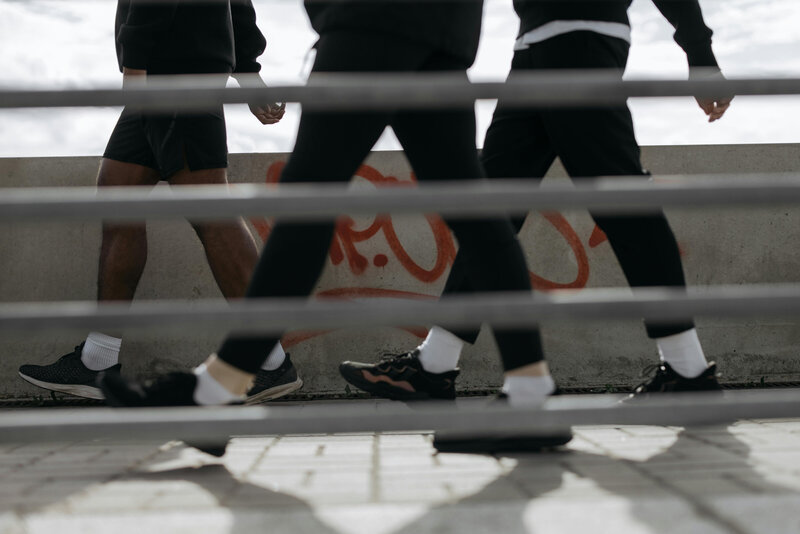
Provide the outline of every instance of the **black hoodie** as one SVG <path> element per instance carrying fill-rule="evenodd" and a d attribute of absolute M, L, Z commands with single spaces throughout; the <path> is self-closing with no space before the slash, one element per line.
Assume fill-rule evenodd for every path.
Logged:
<path fill-rule="evenodd" d="M 586 20 L 623 23 L 629 25 L 627 12 L 632 0 L 514 0 L 514 7 L 521 20 L 520 35 L 555 20 Z M 716 67 L 717 63 L 711 47 L 712 32 L 705 24 L 698 0 L 653 0 L 654 4 L 676 30 L 674 36 L 675 40 L 687 54 L 689 65 L 693 67 Z"/>
<path fill-rule="evenodd" d="M 483 5 L 483 0 L 443 0 L 439 1 L 389 0 L 305 0 L 305 7 L 313 28 L 319 34 L 339 30 L 378 33 L 389 39 L 395 37 L 419 43 L 462 59 L 467 67 L 472 64 L 478 49 Z"/>
<path fill-rule="evenodd" d="M 190 0 L 118 0 L 116 19 L 116 46 L 120 71 L 124 67 L 147 70 L 151 74 L 218 73 L 253 73 L 261 70 L 257 59 L 265 49 L 266 41 L 256 25 L 256 16 L 251 0 L 216 0 L 194 3 Z"/>

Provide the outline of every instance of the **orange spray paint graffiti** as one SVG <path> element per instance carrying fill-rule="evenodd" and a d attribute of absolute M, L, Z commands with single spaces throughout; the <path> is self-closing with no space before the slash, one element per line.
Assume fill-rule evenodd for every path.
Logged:
<path fill-rule="evenodd" d="M 399 238 L 390 215 L 377 215 L 365 229 L 357 229 L 355 220 L 347 216 L 341 216 L 337 221 L 329 256 L 334 267 L 345 264 L 352 274 L 359 276 L 365 274 L 372 264 L 376 268 L 386 268 L 392 259 L 396 260 L 405 272 L 424 284 L 430 284 L 441 280 L 452 264 L 457 250 L 454 240 L 445 222 L 438 216 L 428 214 L 425 218 L 430 228 L 436 255 L 434 265 L 429 268 L 419 264 L 408 252 Z M 530 271 L 532 288 L 539 290 L 547 290 L 568 288 L 579 289 L 586 286 L 590 273 L 588 254 L 576 231 L 562 214 L 555 212 L 547 212 L 542 215 L 566 241 L 575 257 L 578 269 L 575 279 L 567 283 L 555 282 Z M 341 287 L 321 291 L 315 295 L 319 298 L 407 298 L 426 299 L 437 298 L 437 295 L 381 288 L 359 287 Z M 395 187 L 415 186 L 416 180 L 412 173 L 409 180 L 401 180 L 393 176 L 386 176 L 373 167 L 363 164 L 355 175 L 377 187 L 391 186 Z M 376 254 L 371 260 L 360 252 L 357 245 L 373 239 L 380 235 L 384 238 L 390 254 Z M 287 347 L 319 335 L 324 332 L 298 332 L 284 336 L 283 343 Z M 254 218 L 250 220 L 262 240 L 267 240 L 272 227 L 271 222 L 263 218 Z M 266 183 L 278 183 L 285 163 L 281 161 L 273 164 L 267 170 Z M 605 240 L 605 235 L 596 227 L 588 242 L 594 248 Z M 426 328 L 407 328 L 409 332 L 420 337 L 426 336 Z"/>

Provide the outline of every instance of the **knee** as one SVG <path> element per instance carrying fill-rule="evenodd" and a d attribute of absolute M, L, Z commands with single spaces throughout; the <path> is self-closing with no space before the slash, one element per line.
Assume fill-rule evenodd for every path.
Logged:
<path fill-rule="evenodd" d="M 194 231 L 202 243 L 205 244 L 212 238 L 212 236 L 220 231 L 221 223 L 199 222 L 190 222 L 191 225 Z"/>

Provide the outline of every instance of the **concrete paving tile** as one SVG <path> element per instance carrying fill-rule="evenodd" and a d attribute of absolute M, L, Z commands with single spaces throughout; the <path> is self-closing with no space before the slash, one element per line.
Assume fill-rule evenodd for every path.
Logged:
<path fill-rule="evenodd" d="M 350 456 L 354 455 L 359 456 L 371 456 L 374 446 L 372 442 L 356 441 L 352 441 L 350 442 L 340 442 L 326 443 L 322 444 L 319 453 L 320 454 L 327 457 L 340 456 Z"/>
<path fill-rule="evenodd" d="M 584 438 L 579 434 L 575 434 L 574 438 L 562 449 L 571 451 L 600 454 L 603 453 L 603 448 L 596 444 Z"/>
<path fill-rule="evenodd" d="M 718 495 L 755 495 L 757 492 L 738 483 L 733 478 L 729 477 L 724 474 L 718 475 L 710 475 L 702 479 L 690 478 L 676 478 L 668 480 L 670 485 L 680 491 L 695 498 L 703 499 L 707 496 Z"/>
<path fill-rule="evenodd" d="M 432 445 L 433 441 L 433 435 L 416 435 L 399 434 L 395 435 L 377 435 L 375 441 L 378 448 L 388 450 L 434 450 Z"/>
<path fill-rule="evenodd" d="M 219 534 L 231 532 L 239 525 L 229 511 L 221 508 L 188 514 L 181 511 L 169 512 L 158 511 L 149 513 L 136 511 L 124 513 L 104 514 L 100 513 L 84 514 L 76 516 L 66 515 L 37 516 L 25 518 L 24 523 L 27 534 L 44 534 L 56 532 L 67 534 L 107 534 L 111 526 L 115 534 L 141 534 L 145 532 L 159 533 L 164 532 L 179 534 L 188 534 L 201 532 L 205 534 Z M 252 522 L 251 527 L 256 525 Z"/>
<path fill-rule="evenodd" d="M 619 429 L 638 438 L 647 437 L 668 438 L 673 437 L 677 437 L 679 431 L 673 428 L 656 426 L 624 426 Z"/>
<path fill-rule="evenodd" d="M 776 451 L 754 451 L 749 455 L 748 460 L 754 464 L 758 465 L 762 464 L 770 466 L 774 466 L 789 470 L 797 470 L 800 465 L 800 450 L 790 452 Z"/>
<path fill-rule="evenodd" d="M 612 495 L 589 499 L 542 499 L 531 502 L 523 511 L 523 525 L 531 532 L 538 534 L 546 534 L 590 532 L 600 534 L 731 534 L 730 530 L 709 518 L 699 516 L 689 504 L 674 498 L 645 497 L 637 500 L 635 505 L 627 498 Z"/>
<path fill-rule="evenodd" d="M 763 493 L 789 494 L 794 493 L 800 502 L 800 476 L 791 474 L 776 472 L 769 472 L 757 473 L 752 471 L 741 473 L 727 473 L 727 475 L 743 486 L 752 488 L 757 491 Z"/>
<path fill-rule="evenodd" d="M 434 460 L 437 466 L 447 467 L 449 466 L 469 469 L 476 468 L 501 469 L 501 465 L 495 457 L 486 455 L 467 454 L 443 453 L 439 453 L 434 456 Z"/>
<path fill-rule="evenodd" d="M 267 449 L 265 453 L 266 457 L 290 457 L 294 458 L 309 457 L 313 457 L 319 455 L 322 446 L 317 442 L 308 441 L 303 443 L 279 441 L 279 442 Z"/>
<path fill-rule="evenodd" d="M 397 468 L 417 468 L 430 469 L 436 466 L 433 454 L 424 453 L 419 453 L 415 452 L 411 453 L 407 453 L 403 454 L 381 454 L 379 460 L 381 468 L 390 470 Z"/>
<path fill-rule="evenodd" d="M 439 501 L 445 501 L 453 497 L 453 493 L 450 486 L 443 484 L 419 484 L 396 482 L 381 482 L 377 489 L 380 502 L 388 502 L 395 503 L 400 502 L 427 503 Z"/>
<path fill-rule="evenodd" d="M 374 491 L 370 488 L 354 488 L 346 492 L 330 490 L 327 489 L 298 487 L 285 490 L 284 493 L 302 501 L 316 505 L 342 505 L 363 504 L 372 502 L 376 502 Z"/>
<path fill-rule="evenodd" d="M 610 485 L 652 484 L 652 479 L 646 476 L 640 471 L 624 464 L 618 465 L 587 465 L 573 468 L 570 465 L 570 470 L 572 474 L 595 481 L 599 484 Z"/>
<path fill-rule="evenodd" d="M 564 473 L 559 479 L 543 480 L 538 481 L 532 480 L 519 480 L 520 484 L 533 495 L 542 498 L 576 498 L 587 499 L 604 498 L 608 496 L 652 496 L 656 495 L 665 496 L 670 494 L 653 481 L 642 478 L 622 480 L 599 480 L 591 478 L 582 477 L 573 473 Z"/>
<path fill-rule="evenodd" d="M 149 510 L 169 510 L 176 511 L 198 509 L 206 509 L 221 506 L 220 502 L 214 495 L 207 492 L 170 492 L 157 495 L 142 505 L 142 509 Z"/>
<path fill-rule="evenodd" d="M 30 499 L 22 503 L 19 503 L 14 506 L 14 510 L 19 517 L 24 518 L 34 515 L 38 516 L 53 515 L 63 515 L 71 512 L 65 500 L 57 500 L 55 501 L 47 499 Z"/>
<path fill-rule="evenodd" d="M 372 503 L 368 506 L 362 505 L 315 506 L 314 511 L 318 518 L 329 526 L 329 530 L 323 532 L 331 533 L 366 534 L 408 534 L 425 531 L 425 523 L 435 515 L 437 520 L 441 514 L 437 514 L 437 509 L 429 505 L 413 503 Z M 458 515 L 453 509 L 451 515 L 450 524 L 454 522 L 452 518 Z M 459 523 L 463 533 L 464 524 Z M 443 509 L 450 509 L 447 505 Z"/>
<path fill-rule="evenodd" d="M 776 495 L 772 494 L 758 495 L 737 495 L 710 495 L 705 500 L 705 505 L 712 509 L 715 513 L 736 527 L 738 532 L 750 534 L 795 534 L 800 531 L 800 512 L 798 508 L 798 498 L 797 494 Z"/>
<path fill-rule="evenodd" d="M 264 458 L 253 466 L 247 471 L 260 472 L 281 472 L 297 470 L 320 470 L 342 472 L 346 472 L 370 468 L 374 465 L 372 459 L 349 458 L 342 460 L 332 460 L 326 457 L 316 457 L 304 460 L 296 458 L 287 457 L 285 461 L 281 458 L 277 457 L 269 458 Z"/>
<path fill-rule="evenodd" d="M 689 461 L 705 461 L 709 463 L 740 462 L 745 460 L 747 456 L 716 446 L 709 445 L 707 446 L 675 446 L 668 451 Z"/>
<path fill-rule="evenodd" d="M 672 461 L 650 462 L 643 462 L 638 465 L 643 470 L 653 473 L 661 473 L 670 472 L 677 473 L 700 472 L 722 472 L 729 469 L 736 471 L 742 469 L 750 469 L 749 465 L 745 459 L 739 461 L 727 459 L 716 461 L 710 460 L 703 458 L 698 459 L 694 458 L 677 458 Z"/>
<path fill-rule="evenodd" d="M 15 513 L 9 512 L 4 512 L 0 511 L 0 533 L 5 534 L 23 534 L 25 533 L 22 522 L 21 522 L 19 517 Z"/>
<path fill-rule="evenodd" d="M 40 484 L 26 494 L 30 496 L 35 495 L 50 495 L 59 496 L 85 490 L 96 485 L 95 481 L 77 480 L 69 480 L 53 479 Z"/>
<path fill-rule="evenodd" d="M 626 433 L 622 428 L 616 427 L 598 427 L 594 428 L 584 427 L 578 427 L 577 431 L 579 432 L 581 436 L 594 442 L 603 443 L 613 443 L 626 440 L 630 438 L 630 434 Z"/>
<path fill-rule="evenodd" d="M 552 464 L 550 465 L 531 465 L 519 466 L 509 472 L 506 476 L 515 480 L 540 480 L 538 479 L 548 480 L 561 479 L 565 473 L 569 472 L 570 468 L 564 465 L 558 464 Z"/>
<path fill-rule="evenodd" d="M 316 471 L 310 473 L 305 479 L 304 486 L 324 489 L 326 492 L 329 488 L 334 491 L 341 492 L 346 487 L 348 492 L 352 488 L 357 488 L 368 487 L 371 483 L 375 475 L 371 472 L 333 473 Z"/>
<path fill-rule="evenodd" d="M 72 496 L 66 499 L 64 503 L 68 508 L 71 514 L 76 515 L 98 513 L 122 513 L 139 510 L 143 510 L 146 503 L 152 499 L 151 494 L 130 495 L 123 498 L 113 495 L 107 496 L 102 494 L 93 496 L 80 495 Z"/>
<path fill-rule="evenodd" d="M 88 464 L 75 464 L 73 465 L 65 465 L 57 467 L 51 466 L 31 466 L 19 471 L 20 475 L 29 476 L 33 478 L 84 479 L 107 479 L 125 472 L 126 468 L 122 468 L 114 466 L 108 466 Z"/>
<path fill-rule="evenodd" d="M 775 428 L 788 432 L 793 433 L 800 432 L 800 421 L 793 420 L 789 419 L 790 420 L 770 420 L 758 421 L 762 424 L 768 427 Z"/>
<path fill-rule="evenodd" d="M 283 513 L 294 510 L 309 510 L 311 504 L 298 497 L 288 493 L 275 493 L 271 495 L 256 491 L 239 494 L 224 503 L 223 508 L 226 508 L 235 514 L 242 510 L 252 509 L 258 513 L 263 517 L 264 523 L 260 528 L 265 529 L 265 525 L 271 525 L 270 521 L 272 513 Z M 370 500 L 364 500 L 361 504 L 370 504 Z M 342 503 L 333 503 L 332 506 L 342 506 Z"/>

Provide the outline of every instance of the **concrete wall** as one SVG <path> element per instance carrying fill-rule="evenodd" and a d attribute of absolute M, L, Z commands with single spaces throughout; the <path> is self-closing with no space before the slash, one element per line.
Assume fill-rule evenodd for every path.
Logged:
<path fill-rule="evenodd" d="M 800 276 L 800 206 L 788 206 L 765 209 L 726 209 L 672 210 L 668 211 L 683 253 L 688 281 L 693 285 L 799 282 Z M 391 297 L 398 291 L 423 296 L 436 296 L 444 284 L 454 244 L 437 220 L 421 216 L 393 217 L 390 224 L 376 225 L 373 218 L 359 218 L 342 227 L 318 290 L 348 296 Z M 1 224 L 0 238 L 0 300 L 8 302 L 83 300 L 94 299 L 100 231 L 99 221 L 75 222 L 50 221 L 39 223 Z M 559 383 L 569 387 L 628 386 L 638 381 L 642 367 L 656 360 L 656 352 L 639 321 L 544 325 L 545 348 Z M 521 235 L 536 284 L 539 288 L 625 286 L 624 279 L 609 247 L 584 211 L 530 216 Z M 800 381 L 800 320 L 752 317 L 746 320 L 698 320 L 699 334 L 710 359 L 718 360 L 726 382 Z M 403 350 L 416 345 L 425 328 L 408 331 L 390 328 L 371 331 L 355 328 L 329 333 L 293 333 L 284 339 L 306 383 L 304 394 L 345 394 L 345 385 L 335 367 L 343 359 L 372 360 L 385 351 Z M 140 299 L 221 299 L 196 237 L 186 221 L 149 223 L 149 260 L 136 298 Z M 646 147 L 642 156 L 647 168 L 657 174 L 784 172 L 800 170 L 800 145 L 747 145 L 739 146 Z M 139 331 L 126 332 L 121 357 L 124 372 L 139 376 L 195 364 L 216 347 L 224 332 L 187 332 L 185 336 L 162 337 Z M 67 335 L 8 336 L 0 341 L 0 398 L 28 398 L 43 393 L 15 375 L 21 363 L 49 363 L 82 341 L 85 331 Z M 0 159 L 0 186 L 13 187 L 93 185 L 98 157 Z M 485 331 L 478 343 L 465 352 L 459 386 L 464 390 L 477 390 L 498 385 L 500 374 L 493 341 Z M 371 183 L 412 179 L 402 153 L 374 153 L 358 173 L 357 186 L 371 187 Z M 232 155 L 230 173 L 232 181 L 268 181 L 276 177 L 286 154 Z M 266 220 L 253 220 L 256 231 L 269 227 Z M 552 169 L 553 180 L 564 175 L 560 168 Z"/>

